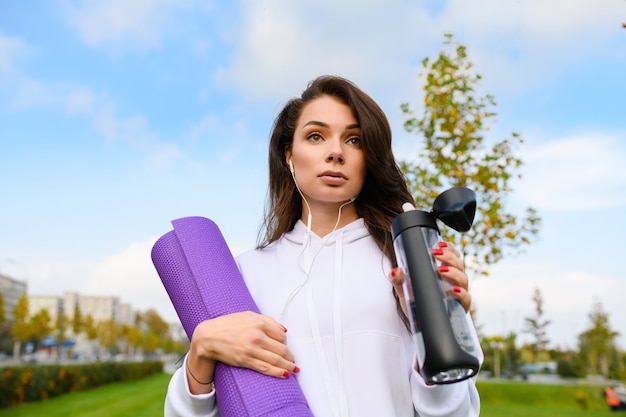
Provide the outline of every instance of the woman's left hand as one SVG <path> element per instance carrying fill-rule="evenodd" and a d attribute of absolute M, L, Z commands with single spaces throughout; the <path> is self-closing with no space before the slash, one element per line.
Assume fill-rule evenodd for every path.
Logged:
<path fill-rule="evenodd" d="M 441 264 L 439 267 L 439 276 L 452 285 L 452 289 L 448 291 L 448 295 L 452 296 L 460 301 L 466 311 L 469 311 L 471 304 L 471 296 L 468 291 L 468 278 L 464 271 L 464 265 L 459 253 L 453 246 L 444 242 L 439 242 L 439 248 L 433 249 L 433 255 Z M 404 273 L 402 268 L 396 267 L 390 272 L 390 280 L 394 286 L 394 289 L 400 298 L 402 308 L 405 314 L 407 314 L 403 288 Z"/>

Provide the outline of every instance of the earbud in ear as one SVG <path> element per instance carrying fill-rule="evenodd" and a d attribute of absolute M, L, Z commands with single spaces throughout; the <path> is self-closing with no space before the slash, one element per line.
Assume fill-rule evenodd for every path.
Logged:
<path fill-rule="evenodd" d="M 289 164 L 290 170 L 292 174 L 294 173 L 294 169 L 293 164 L 291 159 L 290 158 L 288 162 Z"/>

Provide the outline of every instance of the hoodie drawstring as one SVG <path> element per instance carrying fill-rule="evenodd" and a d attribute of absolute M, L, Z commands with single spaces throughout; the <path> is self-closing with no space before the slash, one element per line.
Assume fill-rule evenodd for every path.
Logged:
<path fill-rule="evenodd" d="M 342 417 L 347 417 L 349 414 L 345 386 L 343 376 L 344 376 L 343 335 L 341 309 L 342 305 L 341 301 L 342 275 L 343 245 L 343 230 L 336 238 L 335 249 L 334 294 L 334 303 L 333 311 L 334 323 L 333 327 L 335 344 L 335 353 L 338 366 L 338 371 L 340 415 Z"/>
<path fill-rule="evenodd" d="M 333 310 L 333 327 L 335 356 L 338 366 L 337 383 L 333 385 L 328 359 L 325 351 L 315 308 L 315 303 L 312 285 L 305 285 L 306 303 L 311 331 L 322 374 L 327 395 L 329 400 L 333 416 L 344 417 L 349 416 L 347 397 L 343 377 L 343 343 L 341 317 L 341 295 L 342 267 L 343 231 L 339 231 L 336 235 L 335 248 L 334 279 Z M 306 263 L 310 275 L 316 255 L 324 248 L 326 242 L 324 242 L 312 260 L 310 254 L 310 245 L 306 253 Z"/>

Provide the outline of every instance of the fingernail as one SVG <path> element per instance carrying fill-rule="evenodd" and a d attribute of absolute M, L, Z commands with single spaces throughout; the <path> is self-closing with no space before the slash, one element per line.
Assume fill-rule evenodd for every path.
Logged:
<path fill-rule="evenodd" d="M 300 368 L 297 366 L 295 366 L 293 370 L 294 373 L 298 373 L 300 372 Z"/>
<path fill-rule="evenodd" d="M 457 286 L 455 286 L 454 285 L 453 290 L 455 293 L 459 293 L 461 292 L 461 288 Z"/>
<path fill-rule="evenodd" d="M 445 265 L 440 265 L 438 268 L 439 272 L 447 272 L 449 271 L 449 267 Z"/>
<path fill-rule="evenodd" d="M 440 248 L 444 248 L 448 246 L 447 242 L 442 241 L 438 243 L 438 245 Z"/>
<path fill-rule="evenodd" d="M 286 333 L 288 331 L 286 327 L 284 325 L 280 324 L 279 325 L 282 330 L 282 331 Z"/>
<path fill-rule="evenodd" d="M 283 377 L 287 378 L 292 374 L 288 371 L 284 371 L 283 376 Z"/>
<path fill-rule="evenodd" d="M 397 266 L 395 269 L 394 267 L 391 271 L 391 276 L 394 277 L 396 276 L 397 272 Z"/>
<path fill-rule="evenodd" d="M 443 251 L 440 249 L 433 249 L 432 251 L 433 255 L 440 256 L 438 255 L 443 255 Z"/>

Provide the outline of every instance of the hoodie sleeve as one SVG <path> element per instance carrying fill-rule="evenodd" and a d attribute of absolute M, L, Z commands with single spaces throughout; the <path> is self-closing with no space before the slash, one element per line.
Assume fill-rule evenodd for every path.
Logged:
<path fill-rule="evenodd" d="M 171 379 L 168 388 L 164 406 L 164 417 L 219 417 L 220 415 L 215 398 L 215 390 L 207 394 L 194 395 L 189 391 L 187 378 L 185 370 L 186 366 L 187 356 L 185 356 L 183 366 L 176 370 Z"/>
<path fill-rule="evenodd" d="M 410 379 L 414 407 L 417 414 L 421 417 L 470 417 L 479 416 L 480 412 L 480 398 L 475 384 L 476 380 L 476 376 L 463 381 L 451 384 L 441 385 L 427 385 L 421 375 L 415 369 L 418 367 L 414 366 Z M 468 321 L 471 325 L 473 331 L 472 336 L 475 346 L 480 346 L 479 339 L 472 321 L 471 315 L 466 312 Z M 481 366 L 485 356 L 479 347 L 478 357 Z"/>
<path fill-rule="evenodd" d="M 426 385 L 425 381 L 416 370 L 411 376 L 411 384 L 414 407 L 417 413 L 420 417 L 470 417 L 479 416 L 480 408 L 480 399 L 475 384 L 474 378 L 452 384 L 442 385 Z"/>

